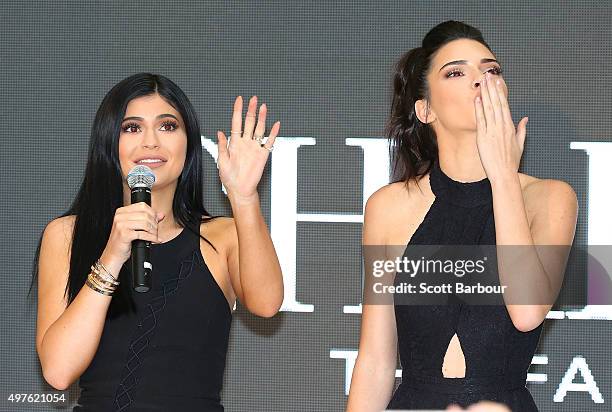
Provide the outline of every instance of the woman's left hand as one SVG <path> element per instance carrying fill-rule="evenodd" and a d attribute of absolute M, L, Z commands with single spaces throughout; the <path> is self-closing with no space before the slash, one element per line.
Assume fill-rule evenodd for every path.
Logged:
<path fill-rule="evenodd" d="M 232 117 L 229 144 L 225 134 L 221 131 L 217 131 L 219 150 L 218 164 L 220 178 L 227 191 L 229 199 L 247 200 L 256 198 L 258 184 L 280 128 L 280 122 L 276 122 L 271 129 L 267 140 L 263 141 L 267 111 L 266 105 L 262 104 L 257 115 L 257 96 L 250 98 L 243 131 L 242 115 L 243 103 L 242 97 L 238 96 L 235 100 Z"/>
<path fill-rule="evenodd" d="M 522 118 L 517 127 L 513 124 L 507 99 L 503 87 L 503 82 L 487 72 L 480 85 L 481 93 L 475 100 L 475 104 L 477 131 L 477 145 L 481 161 L 487 175 L 490 180 L 503 177 L 509 174 L 517 174 L 524 147 L 526 132 L 527 117 Z"/>

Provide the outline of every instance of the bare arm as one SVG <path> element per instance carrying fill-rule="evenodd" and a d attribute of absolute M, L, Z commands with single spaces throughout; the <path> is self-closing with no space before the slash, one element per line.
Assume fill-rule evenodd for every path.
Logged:
<path fill-rule="evenodd" d="M 394 308 L 392 304 L 363 304 L 359 350 L 352 377 L 347 407 L 347 412 L 370 411 L 380 411 L 385 409 L 392 395 L 395 382 L 395 372 L 397 364 L 397 335 Z M 363 233 L 363 245 L 385 245 L 383 233 L 385 214 L 384 203 L 378 191 L 368 200 L 365 210 Z"/>
<path fill-rule="evenodd" d="M 229 255 L 228 266 L 233 289 L 240 301 L 253 313 L 259 316 L 270 317 L 277 313 L 283 301 L 283 282 L 281 268 L 272 241 L 260 210 L 258 196 L 252 199 L 233 199 L 231 203 L 234 217 L 234 224 L 232 228 L 233 240 Z"/>
<path fill-rule="evenodd" d="M 526 332 L 536 328 L 545 318 L 558 294 L 562 283 L 565 266 L 574 235 L 578 208 L 576 196 L 570 185 L 560 181 L 543 181 L 533 184 L 538 186 L 534 197 L 537 201 L 537 209 L 531 225 L 528 223 L 524 201 L 518 177 L 514 178 L 510 177 L 502 183 L 496 180 L 492 184 L 493 192 L 494 214 L 498 252 L 499 275 L 501 284 L 509 285 L 510 294 L 506 295 L 508 312 L 516 329 Z"/>
<path fill-rule="evenodd" d="M 264 145 L 257 140 L 263 138 L 267 112 L 265 104 L 261 106 L 257 115 L 257 97 L 250 99 L 242 133 L 242 97 L 239 96 L 234 103 L 231 126 L 231 134 L 229 143 L 224 133 L 218 131 L 219 147 L 219 171 L 220 177 L 227 190 L 233 213 L 235 225 L 232 232 L 233 237 L 228 254 L 228 267 L 233 290 L 237 297 L 251 312 L 259 316 L 270 317 L 277 313 L 282 303 L 284 289 L 281 268 L 272 241 L 260 210 L 259 197 L 256 189 L 273 145 L 280 128 L 280 122 L 275 122 Z"/>
<path fill-rule="evenodd" d="M 56 389 L 63 390 L 69 387 L 82 373 L 90 363 L 97 349 L 101 335 L 107 310 L 112 297 L 100 294 L 85 286 L 80 291 L 71 304 L 67 308 L 64 292 L 67 283 L 70 255 L 71 222 L 66 217 L 51 221 L 45 230 L 42 241 L 39 260 L 37 333 L 36 344 L 45 380 Z"/>
<path fill-rule="evenodd" d="M 540 325 L 555 301 L 562 283 L 566 261 L 575 231 L 577 208 L 576 196 L 571 186 L 559 181 L 543 181 L 530 185 L 538 191 L 530 197 L 538 202 L 530 205 L 536 212 L 530 227 L 527 217 L 525 200 L 517 172 L 524 148 L 527 120 L 525 116 L 515 128 L 510 112 L 505 84 L 500 78 L 495 78 L 487 71 L 481 81 L 481 95 L 475 98 L 475 111 L 477 127 L 477 145 L 480 158 L 487 175 L 491 182 L 497 250 L 499 277 L 501 284 L 509 287 L 503 296 L 508 312 L 515 327 L 522 332 L 530 331 Z"/>
<path fill-rule="evenodd" d="M 64 293 L 68 279 L 72 233 L 74 216 L 56 219 L 48 224 L 43 235 L 39 259 L 37 324 L 36 345 L 44 378 L 53 387 L 60 390 L 66 389 L 84 372 L 91 362 L 97 350 L 102 333 L 106 316 L 112 297 L 101 294 L 84 285 L 69 306 Z M 100 260 L 116 279 L 122 266 L 129 256 L 131 240 L 138 237 L 144 240 L 157 241 L 157 223 L 150 207 L 142 203 L 118 209 L 109 240 Z"/>

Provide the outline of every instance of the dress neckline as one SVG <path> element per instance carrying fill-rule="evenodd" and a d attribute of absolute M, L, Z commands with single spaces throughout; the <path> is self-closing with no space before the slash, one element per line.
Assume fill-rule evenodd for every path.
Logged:
<path fill-rule="evenodd" d="M 467 207 L 473 207 L 492 203 L 492 194 L 490 182 L 488 178 L 472 182 L 462 182 L 454 180 L 444 173 L 441 168 L 437 158 L 433 163 L 430 175 L 430 184 L 432 191 L 436 197 L 456 205 Z"/>
<path fill-rule="evenodd" d="M 151 246 L 157 248 L 161 247 L 166 246 L 175 242 L 180 238 L 186 234 L 187 230 L 184 226 L 182 229 L 177 235 L 170 239 L 164 242 L 155 244 L 156 243 L 152 243 Z"/>

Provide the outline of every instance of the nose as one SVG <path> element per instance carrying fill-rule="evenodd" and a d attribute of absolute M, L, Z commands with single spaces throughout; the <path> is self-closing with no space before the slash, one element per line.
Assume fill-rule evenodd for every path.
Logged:
<path fill-rule="evenodd" d="M 153 128 L 147 128 L 143 136 L 142 146 L 146 148 L 158 148 L 159 146 L 159 141 L 155 131 Z"/>

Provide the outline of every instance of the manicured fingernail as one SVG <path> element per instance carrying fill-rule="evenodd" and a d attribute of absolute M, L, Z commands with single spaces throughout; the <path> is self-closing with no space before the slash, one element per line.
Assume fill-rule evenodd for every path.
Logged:
<path fill-rule="evenodd" d="M 476 98 L 476 102 L 479 103 L 480 103 L 480 96 L 477 96 Z"/>
<path fill-rule="evenodd" d="M 498 78 L 496 81 L 497 86 L 498 85 L 502 84 L 501 83 L 501 82 Z"/>

